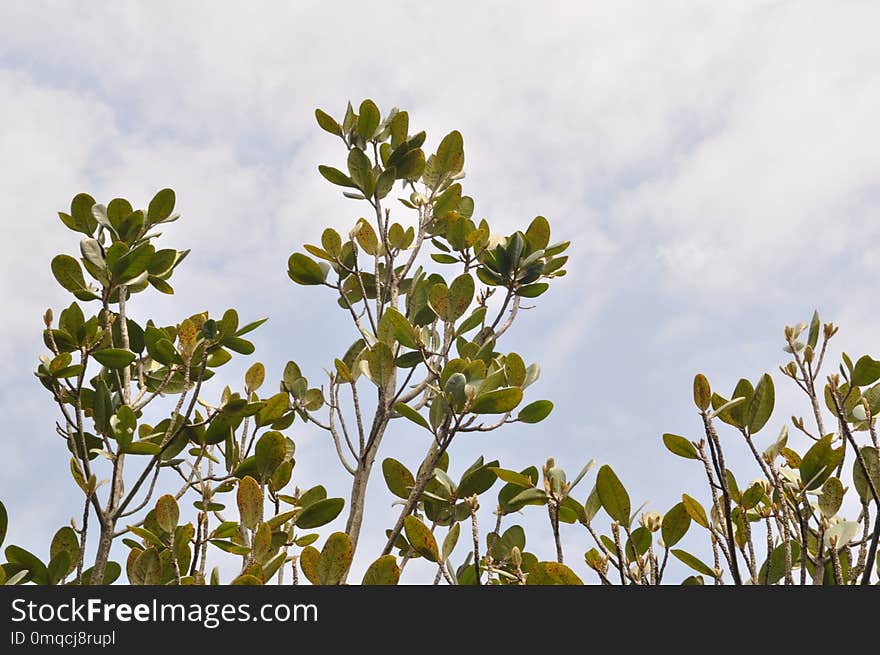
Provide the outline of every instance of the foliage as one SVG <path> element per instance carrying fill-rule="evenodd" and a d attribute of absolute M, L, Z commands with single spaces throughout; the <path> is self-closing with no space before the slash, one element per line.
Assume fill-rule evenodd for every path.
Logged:
<path fill-rule="evenodd" d="M 61 221 L 80 236 L 80 258 L 60 253 L 50 264 L 55 279 L 76 299 L 57 316 L 49 309 L 44 316 L 46 349 L 35 374 L 59 412 L 55 431 L 70 453 L 70 476 L 82 495 L 82 518 L 57 530 L 43 558 L 14 545 L 6 546 L 0 584 L 111 584 L 124 572 L 129 584 L 221 584 L 219 568 L 208 560 L 239 558 L 240 568 L 229 584 L 258 585 L 274 580 L 329 585 L 346 584 L 361 534 L 366 489 L 387 428 L 394 421 L 424 438 L 426 454 L 413 470 L 389 454 L 380 461 L 383 480 L 401 510 L 381 552 L 370 555 L 362 584 L 398 585 L 409 561 L 421 558 L 436 568 L 435 585 L 581 585 L 583 579 L 566 564 L 562 525 L 579 526 L 593 543 L 583 560 L 602 585 L 657 585 L 668 581 L 673 570 L 690 570 L 682 584 L 872 584 L 880 575 L 876 549 L 880 535 L 880 461 L 875 417 L 880 409 L 880 362 L 867 355 L 854 360 L 844 353 L 838 372 L 818 380 L 835 327 L 818 319 L 785 329 L 785 347 L 792 359 L 779 369 L 809 400 L 811 419 L 791 417 L 791 427 L 809 447 L 799 449 L 784 424 L 775 440 L 765 440 L 777 405 L 772 375 L 741 380 L 724 396 L 700 373 L 692 384 L 701 437 L 663 434 L 664 447 L 706 476 L 707 492 L 702 500 L 685 494 L 663 513 L 635 505 L 622 479 L 610 465 L 589 461 L 572 479 L 554 459 L 520 470 L 480 456 L 458 476 L 450 472 L 450 448 L 460 434 L 492 432 L 512 423 L 538 424 L 552 414 L 552 401 L 525 398 L 541 369 L 499 345 L 523 308 L 565 273 L 567 242 L 551 243 L 549 222 L 540 216 L 512 234 L 495 235 L 486 220 L 474 219 L 474 200 L 463 192 L 463 136 L 453 130 L 426 156 L 424 132 L 410 133 L 408 113 L 393 109 L 385 116 L 367 99 L 339 121 L 318 109 L 317 123 L 344 145 L 345 165 L 318 167 L 321 176 L 369 211 L 344 236 L 331 227 L 288 259 L 288 277 L 298 285 L 328 288 L 355 332 L 353 345 L 333 360 L 323 384 L 311 384 L 298 364 L 287 362 L 277 389 L 264 392 L 266 366 L 252 363 L 238 391 L 226 386 L 212 402 L 205 384 L 235 355 L 251 356 L 256 347 L 246 337 L 266 319 L 242 325 L 234 308 L 217 317 L 196 312 L 167 327 L 134 318 L 132 299 L 148 289 L 171 295 L 170 279 L 189 251 L 158 247 L 157 227 L 176 220 L 174 191 L 162 189 L 142 211 L 120 198 L 103 205 L 84 193 L 75 197 Z M 289 433 L 298 420 L 323 429 L 352 483 L 349 500 L 330 496 L 322 484 L 304 490 L 292 484 L 296 447 Z M 545 512 L 554 554 L 533 553 L 517 515 Z M 738 442 L 755 462 L 756 479 L 728 467 L 727 457 Z M 129 548 L 124 567 L 108 558 L 118 539 Z M 318 531 L 345 513 L 345 527 L 322 539 Z M 495 511 L 489 531 L 480 525 L 480 505 Z M 407 219 L 395 220 L 389 199 L 394 191 Z M 7 535 L 7 511 L 0 503 L 0 546 Z"/>

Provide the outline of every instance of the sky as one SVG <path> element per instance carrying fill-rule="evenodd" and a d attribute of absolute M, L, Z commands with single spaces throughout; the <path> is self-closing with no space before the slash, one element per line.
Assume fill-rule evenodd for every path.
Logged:
<path fill-rule="evenodd" d="M 253 360 L 266 363 L 268 380 L 279 380 L 286 360 L 295 359 L 314 383 L 355 338 L 328 291 L 293 285 L 285 274 L 287 257 L 330 225 L 347 232 L 363 211 L 320 177 L 317 164 L 342 165 L 338 143 L 314 124 L 316 106 L 340 118 L 347 103 L 372 97 L 384 113 L 395 105 L 409 111 L 412 127 L 428 131 L 428 149 L 453 128 L 465 135 L 466 191 L 499 234 L 527 226 L 535 214 L 549 217 L 554 240 L 571 240 L 569 272 L 519 320 L 506 345 L 544 369 L 529 397 L 553 399 L 556 409 L 547 422 L 457 440 L 452 449 L 452 470 L 459 473 L 481 454 L 517 470 L 553 457 L 573 476 L 591 457 L 615 467 L 635 502 L 664 512 L 686 492 L 704 497 L 700 468 L 665 452 L 660 437 L 666 431 L 699 438 L 700 422 L 690 398 L 693 375 L 702 371 L 726 395 L 739 378 L 773 373 L 778 392 L 777 411 L 758 441 L 766 446 L 792 414 L 807 415 L 809 406 L 779 374 L 783 326 L 808 320 L 814 308 L 842 328 L 830 355 L 875 353 L 873 297 L 880 265 L 872 253 L 880 231 L 875 215 L 880 184 L 880 140 L 875 125 L 880 102 L 879 6 L 872 2 L 554 2 L 345 3 L 299 2 L 157 2 L 4 2 L 0 33 L 0 178 L 5 235 L 0 282 L 4 303 L 0 349 L 0 411 L 4 417 L 0 496 L 11 514 L 10 540 L 45 556 L 50 535 L 82 510 L 67 470 L 68 454 L 53 433 L 53 403 L 32 375 L 43 348 L 41 317 L 46 308 L 62 309 L 71 299 L 53 280 L 48 264 L 57 252 L 77 253 L 79 240 L 56 219 L 83 190 L 104 202 L 121 195 L 144 207 L 158 188 L 174 187 L 182 219 L 164 231 L 165 244 L 193 251 L 175 275 L 175 297 L 142 294 L 134 316 L 172 323 L 192 313 L 236 307 L 243 318 L 271 318 L 254 336 L 257 353 L 228 366 L 217 383 L 240 384 L 241 374 Z M 349 483 L 326 436 L 297 422 L 289 432 L 298 445 L 294 482 L 304 489 L 320 481 L 334 496 L 347 496 Z M 354 573 L 365 570 L 397 513 L 378 473 L 370 484 L 365 535 Z M 427 443 L 409 430 L 393 429 L 379 452 L 416 468 Z M 553 554 L 546 518 L 534 514 L 515 518 L 529 527 L 529 548 L 548 560 Z M 592 582 L 581 556 L 591 545 L 581 528 L 566 529 L 571 566 Z M 746 481 L 757 476 L 742 445 L 730 434 L 729 461 Z M 432 571 L 416 561 L 406 579 L 422 582 Z"/>

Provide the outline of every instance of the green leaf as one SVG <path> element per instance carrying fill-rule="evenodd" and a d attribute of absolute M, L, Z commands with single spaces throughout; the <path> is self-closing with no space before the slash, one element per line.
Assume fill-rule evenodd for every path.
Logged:
<path fill-rule="evenodd" d="M 548 497 L 546 492 L 542 489 L 531 487 L 524 490 L 516 494 L 508 501 L 508 505 L 512 508 L 518 509 L 526 505 L 541 504 L 546 504 Z"/>
<path fill-rule="evenodd" d="M 748 407 L 748 429 L 750 434 L 755 434 L 761 430 L 769 419 L 773 411 L 775 402 L 775 391 L 773 381 L 769 374 L 764 374 L 755 389 Z"/>
<path fill-rule="evenodd" d="M 861 455 L 876 490 L 880 493 L 880 460 L 877 449 L 872 446 L 865 446 L 860 449 Z M 860 463 L 856 460 L 853 464 L 853 482 L 856 490 L 860 498 L 863 502 L 868 503 L 873 499 L 873 495 L 868 480 Z M 2 538 L 0 538 L 0 543 L 2 543 Z"/>
<path fill-rule="evenodd" d="M 548 283 L 539 282 L 522 286 L 518 288 L 516 295 L 521 297 L 530 298 L 535 298 L 546 292 L 550 288 Z"/>
<path fill-rule="evenodd" d="M 835 516 L 841 507 L 845 492 L 842 482 L 837 477 L 831 477 L 826 480 L 818 497 L 818 503 L 820 511 L 824 517 L 831 518 Z M 858 461 L 854 465 L 858 468 Z"/>
<path fill-rule="evenodd" d="M 215 539 L 209 541 L 213 545 L 226 552 L 237 555 L 247 555 L 250 553 L 250 549 L 244 546 L 242 546 L 230 541 Z"/>
<path fill-rule="evenodd" d="M 301 569 L 306 577 L 313 585 L 317 585 L 322 584 L 318 575 L 318 565 L 321 555 L 320 551 L 312 546 L 307 546 L 301 551 L 299 561 Z"/>
<path fill-rule="evenodd" d="M 367 360 L 371 378 L 374 383 L 381 388 L 385 388 L 389 383 L 393 376 L 395 371 L 393 354 L 387 344 L 379 342 L 368 351 Z"/>
<path fill-rule="evenodd" d="M 250 574 L 243 574 L 238 576 L 230 582 L 230 585 L 235 586 L 260 586 L 264 584 L 259 578 L 254 575 Z"/>
<path fill-rule="evenodd" d="M 76 568 L 76 564 L 80 553 L 80 547 L 79 538 L 71 526 L 65 526 L 58 530 L 52 540 L 50 547 L 50 563 L 55 561 L 58 555 L 63 552 L 67 553 L 69 568 L 62 573 L 62 578 Z"/>
<path fill-rule="evenodd" d="M 254 559 L 259 562 L 265 562 L 272 550 L 272 528 L 265 522 L 261 522 L 255 532 L 252 541 L 252 551 Z"/>
<path fill-rule="evenodd" d="M 151 224 L 161 223 L 171 216 L 176 202 L 175 192 L 172 189 L 166 188 L 157 192 L 153 199 L 149 203 L 147 214 L 147 218 Z"/>
<path fill-rule="evenodd" d="M 351 188 L 358 188 L 354 181 L 344 173 L 338 169 L 328 166 L 320 165 L 318 169 L 321 175 L 327 180 L 336 185 Z"/>
<path fill-rule="evenodd" d="M 755 390 L 750 381 L 742 377 L 739 381 L 733 391 L 732 398 L 744 398 L 745 402 L 739 404 L 729 409 L 729 416 L 734 427 L 745 427 L 747 423 L 749 414 L 749 410 Z M 724 420 L 724 414 L 721 419 Z"/>
<path fill-rule="evenodd" d="M 560 506 L 560 520 L 566 523 L 571 524 L 578 522 L 585 524 L 589 522 L 584 506 L 579 502 L 569 495 L 562 500 Z"/>
<path fill-rule="evenodd" d="M 0 547 L 4 542 L 8 527 L 8 514 L 4 504 L 0 501 Z"/>
<path fill-rule="evenodd" d="M 683 563 L 699 573 L 715 578 L 716 574 L 714 570 L 695 556 L 681 549 L 672 549 L 670 552 Z"/>
<path fill-rule="evenodd" d="M 536 216 L 524 234 L 530 246 L 532 251 L 543 250 L 548 246 L 550 237 L 550 225 L 546 218 L 542 216 Z"/>
<path fill-rule="evenodd" d="M 136 357 L 135 353 L 125 349 L 113 348 L 106 348 L 101 350 L 95 351 L 92 355 L 94 359 L 107 368 L 112 369 L 123 369 L 130 365 L 135 361 Z"/>
<path fill-rule="evenodd" d="M 57 256 L 52 260 L 51 267 L 54 276 L 61 286 L 72 293 L 79 299 L 85 301 L 97 299 L 99 297 L 87 289 L 80 264 L 77 260 L 70 256 L 62 254 Z"/>
<path fill-rule="evenodd" d="M 652 543 L 652 534 L 645 526 L 640 526 L 631 532 L 631 538 L 628 538 L 624 548 L 628 561 L 632 562 L 636 560 L 638 556 L 644 555 L 648 550 Z"/>
<path fill-rule="evenodd" d="M 381 585 L 389 586 L 398 584 L 401 572 L 395 556 L 391 555 L 386 555 L 380 557 L 369 566 L 363 578 L 362 585 L 374 586 Z"/>
<path fill-rule="evenodd" d="M 689 516 L 696 522 L 703 527 L 709 529 L 709 524 L 705 510 L 699 502 L 687 494 L 682 494 L 682 503 L 686 509 Z"/>
<path fill-rule="evenodd" d="M 534 486 L 530 478 L 520 473 L 510 470 L 495 467 L 491 467 L 490 470 L 500 479 L 505 482 L 516 485 L 523 488 L 530 488 Z"/>
<path fill-rule="evenodd" d="M 394 182 L 397 178 L 397 169 L 392 166 L 391 168 L 386 168 L 379 176 L 376 180 L 376 195 L 381 199 L 388 195 L 394 187 Z M 394 245 L 394 240 L 391 235 L 395 233 L 394 226 L 398 224 L 396 222 L 391 228 L 388 236 L 388 240 L 392 247 L 399 247 Z"/>
<path fill-rule="evenodd" d="M 872 359 L 869 355 L 864 355 L 856 363 L 853 371 L 852 380 L 854 385 L 859 386 L 865 386 L 870 385 L 880 379 L 880 361 Z"/>
<path fill-rule="evenodd" d="M 821 326 L 819 315 L 817 310 L 814 310 L 814 313 L 812 317 L 808 334 L 808 344 L 815 352 L 818 342 Z"/>
<path fill-rule="evenodd" d="M 663 442 L 667 449 L 674 454 L 687 459 L 698 459 L 699 457 L 696 448 L 691 441 L 683 437 L 668 433 L 663 435 Z"/>
<path fill-rule="evenodd" d="M 344 500 L 341 498 L 327 498 L 329 499 L 320 500 L 306 507 L 301 511 L 296 520 L 296 526 L 301 529 L 310 529 L 319 527 L 328 524 L 338 516 L 342 510 L 344 505 Z"/>
<path fill-rule="evenodd" d="M 67 575 L 74 566 L 71 561 L 71 556 L 69 552 L 62 551 L 50 559 L 50 562 L 47 568 L 47 581 L 49 585 L 56 585 Z"/>
<path fill-rule="evenodd" d="M 759 571 L 758 580 L 760 583 L 773 585 L 780 581 L 784 576 L 787 567 L 786 544 L 782 542 L 773 549 L 767 561 L 766 560 Z M 794 567 L 799 567 L 801 555 L 799 544 L 795 541 L 790 541 L 791 560 Z"/>
<path fill-rule="evenodd" d="M 669 548 L 673 546 L 681 540 L 687 532 L 690 526 L 691 519 L 685 506 L 683 503 L 678 503 L 669 510 L 663 518 L 661 526 L 661 534 L 665 547 Z"/>
<path fill-rule="evenodd" d="M 119 283 L 126 283 L 134 280 L 146 271 L 155 253 L 154 247 L 148 243 L 144 243 L 122 256 L 112 265 L 111 270 L 114 276 L 115 281 Z"/>
<path fill-rule="evenodd" d="M 355 237 L 357 242 L 366 253 L 370 255 L 376 255 L 379 251 L 379 240 L 375 230 L 369 222 L 362 218 L 356 223 L 356 233 Z"/>
<path fill-rule="evenodd" d="M 596 489 L 603 507 L 612 519 L 623 525 L 628 526 L 631 509 L 630 499 L 623 485 L 609 465 L 603 465 L 599 470 L 597 476 Z"/>
<path fill-rule="evenodd" d="M 396 148 L 407 140 L 409 125 L 409 119 L 407 111 L 399 111 L 390 119 L 389 124 L 391 136 L 391 147 Z"/>
<path fill-rule="evenodd" d="M 484 306 L 477 307 L 468 318 L 459 325 L 456 331 L 456 336 L 460 336 L 479 326 L 483 323 L 488 309 Z"/>
<path fill-rule="evenodd" d="M 166 494 L 158 498 L 155 509 L 155 516 L 159 525 L 165 532 L 170 533 L 174 531 L 177 526 L 179 519 L 179 508 L 176 499 L 171 494 Z"/>
<path fill-rule="evenodd" d="M 448 531 L 444 539 L 441 550 L 442 560 L 444 561 L 448 561 L 457 544 L 460 534 L 460 523 L 455 522 Z"/>
<path fill-rule="evenodd" d="M 104 575 L 101 584 L 106 586 L 111 584 L 117 580 L 121 573 L 121 567 L 117 562 L 109 561 L 106 566 Z M 82 584 L 87 585 L 91 584 L 92 567 L 82 573 Z"/>
<path fill-rule="evenodd" d="M 412 180 L 416 180 L 423 174 L 426 165 L 425 154 L 420 148 L 415 148 L 410 150 L 400 157 L 400 158 L 394 165 L 398 179 Z"/>
<path fill-rule="evenodd" d="M 445 177 L 457 175 L 464 168 L 464 160 L 463 139 L 461 133 L 457 131 L 453 131 L 444 137 L 439 146 L 436 154 L 435 169 L 441 180 Z"/>
<path fill-rule="evenodd" d="M 444 321 L 448 320 L 449 311 L 449 290 L 444 282 L 439 282 L 429 287 L 427 295 L 428 303 L 431 309 Z"/>
<path fill-rule="evenodd" d="M 253 392 L 259 389 L 263 384 L 265 377 L 265 367 L 262 363 L 258 362 L 252 365 L 247 371 L 245 375 L 245 384 L 248 392 Z"/>
<path fill-rule="evenodd" d="M 702 374 L 697 374 L 694 379 L 693 389 L 694 397 L 694 401 L 696 405 L 700 410 L 705 411 L 709 408 L 711 401 L 711 391 L 709 383 L 706 377 Z"/>
<path fill-rule="evenodd" d="M 38 558 L 27 550 L 14 545 L 11 545 L 6 548 L 5 552 L 8 562 L 20 565 L 29 572 L 29 576 L 31 581 L 38 585 L 44 585 L 48 583 L 48 572 L 44 563 Z"/>
<path fill-rule="evenodd" d="M 76 230 L 91 236 L 95 231 L 97 224 L 92 214 L 92 208 L 96 203 L 93 197 L 85 193 L 80 193 L 74 197 L 71 203 L 71 218 Z"/>
<path fill-rule="evenodd" d="M 388 307 L 385 310 L 379 323 L 378 330 L 380 335 L 390 335 L 402 345 L 408 348 L 417 349 L 419 345 L 417 334 L 415 330 L 404 315 L 400 311 L 393 307 Z M 382 336 L 379 338 L 385 341 Z"/>
<path fill-rule="evenodd" d="M 761 501 L 765 494 L 763 485 L 760 481 L 756 481 L 743 492 L 739 501 L 741 506 L 746 509 L 752 509 Z"/>
<path fill-rule="evenodd" d="M 314 503 L 327 498 L 327 493 L 325 488 L 321 485 L 317 485 L 302 493 L 299 498 L 299 503 L 300 507 L 307 507 Z"/>
<path fill-rule="evenodd" d="M 254 454 L 257 467 L 262 480 L 267 480 L 278 467 L 284 462 L 287 457 L 287 441 L 283 434 L 277 431 L 268 431 L 261 436 L 255 447 Z"/>
<path fill-rule="evenodd" d="M 338 122 L 325 112 L 320 109 L 315 109 L 315 116 L 320 127 L 326 131 L 336 136 L 342 137 L 342 129 Z"/>
<path fill-rule="evenodd" d="M 259 485 L 255 479 L 249 476 L 245 476 L 239 483 L 237 494 L 237 502 L 240 514 L 242 525 L 251 530 L 255 529 L 262 517 L 263 511 L 263 494 Z"/>
<path fill-rule="evenodd" d="M 380 119 L 380 113 L 375 103 L 369 99 L 365 99 L 359 107 L 357 128 L 359 134 L 363 139 L 368 140 L 372 139 L 379 125 Z"/>
<path fill-rule="evenodd" d="M 409 498 L 411 491 L 415 484 L 415 480 L 413 475 L 405 465 L 398 461 L 392 458 L 386 458 L 382 464 L 382 469 L 384 478 L 389 490 L 396 496 L 405 500 Z"/>
<path fill-rule="evenodd" d="M 522 409 L 519 413 L 517 417 L 519 421 L 530 424 L 538 423 L 546 418 L 552 412 L 553 404 L 550 400 L 540 400 L 531 403 Z"/>
<path fill-rule="evenodd" d="M 437 562 L 439 559 L 439 552 L 435 537 L 424 523 L 419 519 L 413 515 L 409 515 L 405 518 L 404 527 L 407 541 L 417 553 L 432 562 Z"/>
<path fill-rule="evenodd" d="M 403 403 L 397 403 L 394 407 L 395 411 L 399 413 L 402 416 L 422 427 L 433 432 L 427 420 L 415 410 Z"/>
<path fill-rule="evenodd" d="M 360 148 L 354 147 L 349 152 L 347 163 L 350 176 L 357 188 L 363 192 L 364 196 L 369 197 L 373 195 L 374 189 L 374 181 L 372 165 L 368 156 Z"/>
<path fill-rule="evenodd" d="M 541 586 L 552 585 L 583 585 L 582 580 L 569 568 L 563 564 L 555 562 L 537 562 L 528 573 L 526 584 L 530 586 L 541 585 Z"/>
<path fill-rule="evenodd" d="M 449 287 L 448 298 L 448 312 L 446 317 L 450 322 L 454 322 L 463 316 L 473 299 L 475 288 L 473 278 L 468 274 L 462 274 L 454 279 Z"/>
<path fill-rule="evenodd" d="M 331 228 L 327 228 L 322 232 L 321 242 L 323 247 L 327 253 L 334 257 L 339 256 L 342 248 L 342 244 L 341 237 L 337 231 Z"/>
<path fill-rule="evenodd" d="M 799 468 L 802 482 L 807 490 L 817 489 L 828 479 L 843 458 L 844 450 L 842 446 L 836 450 L 832 446 L 833 435 L 829 434 L 814 443 L 803 457 Z"/>
<path fill-rule="evenodd" d="M 150 547 L 142 552 L 137 558 L 134 566 L 136 578 L 140 580 L 142 585 L 158 585 L 162 576 L 160 556 L 156 548 Z"/>
<path fill-rule="evenodd" d="M 279 392 L 268 399 L 265 404 L 257 414 L 256 423 L 259 427 L 272 424 L 283 416 L 290 408 L 290 399 L 287 393 L 283 392 Z"/>
<path fill-rule="evenodd" d="M 323 283 L 326 277 L 326 271 L 316 262 L 307 256 L 300 253 L 293 253 L 288 260 L 288 276 L 295 282 L 302 285 L 319 285 Z"/>
<path fill-rule="evenodd" d="M 344 579 L 353 560 L 354 547 L 348 535 L 342 532 L 335 532 L 329 536 L 321 552 L 317 565 L 317 577 L 321 585 L 338 585 Z"/>
<path fill-rule="evenodd" d="M 481 494 L 488 490 L 495 482 L 498 478 L 491 469 L 499 465 L 497 460 L 484 464 L 481 456 L 472 466 L 468 468 L 462 476 L 458 486 L 457 495 L 461 498 L 463 498 Z"/>
<path fill-rule="evenodd" d="M 522 389 L 517 387 L 505 387 L 477 396 L 470 407 L 472 413 L 479 414 L 504 414 L 513 410 L 519 405 L 522 399 L 523 395 Z"/>

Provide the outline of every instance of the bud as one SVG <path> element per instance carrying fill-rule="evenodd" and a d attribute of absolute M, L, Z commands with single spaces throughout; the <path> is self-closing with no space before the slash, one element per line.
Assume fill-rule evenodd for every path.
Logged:
<path fill-rule="evenodd" d="M 811 363 L 814 359 L 814 351 L 811 345 L 807 345 L 804 351 L 804 358 L 806 362 Z"/>
<path fill-rule="evenodd" d="M 475 511 L 479 509 L 478 496 L 475 494 L 465 499 L 465 501 L 471 510 Z"/>
<path fill-rule="evenodd" d="M 44 323 L 48 329 L 51 327 L 53 319 L 53 312 L 51 308 L 48 308 L 45 312 L 43 318 Z"/>
<path fill-rule="evenodd" d="M 654 510 L 641 514 L 640 521 L 641 526 L 651 532 L 656 532 L 661 528 L 662 522 L 662 515 L 658 512 Z"/>
<path fill-rule="evenodd" d="M 785 326 L 784 331 L 784 335 L 786 343 L 787 342 L 791 341 L 794 337 L 794 328 L 790 326 Z"/>
<path fill-rule="evenodd" d="M 608 559 L 593 547 L 592 549 L 585 553 L 585 562 L 590 568 L 604 574 L 608 571 Z"/>
<path fill-rule="evenodd" d="M 824 338 L 827 340 L 834 336 L 837 332 L 839 328 L 832 323 L 824 324 L 823 329 Z"/>
<path fill-rule="evenodd" d="M 516 568 L 520 570 L 522 563 L 522 555 L 519 547 L 515 546 L 511 550 L 511 558 Z"/>
<path fill-rule="evenodd" d="M 427 204 L 427 199 L 425 195 L 419 192 L 413 192 L 410 196 L 410 202 L 417 206 L 422 206 Z"/>

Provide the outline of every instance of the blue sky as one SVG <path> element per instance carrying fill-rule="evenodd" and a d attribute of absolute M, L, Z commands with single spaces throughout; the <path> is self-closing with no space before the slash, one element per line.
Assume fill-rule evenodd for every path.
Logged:
<path fill-rule="evenodd" d="M 498 233 L 525 226 L 538 213 L 550 218 L 555 238 L 572 240 L 569 274 L 524 315 L 508 344 L 545 370 L 533 393 L 557 403 L 553 417 L 539 426 L 519 426 L 455 443 L 451 458 L 458 473 L 482 453 L 518 470 L 552 455 L 573 474 L 591 457 L 615 467 L 638 504 L 664 511 L 685 491 L 700 492 L 700 469 L 665 453 L 659 436 L 666 431 L 698 437 L 690 380 L 700 370 L 727 393 L 738 378 L 777 372 L 778 410 L 762 437 L 772 439 L 788 416 L 809 411 L 780 377 L 782 326 L 808 319 L 814 307 L 843 328 L 836 344 L 853 354 L 874 353 L 878 176 L 880 152 L 876 121 L 880 100 L 880 53 L 874 33 L 880 10 L 871 2 L 635 2 L 578 3 L 448 2 L 437 8 L 394 2 L 351 3 L 344 9 L 318 2 L 6 3 L 0 30 L 0 176 L 6 237 L 0 280 L 6 308 L 0 343 L 0 409 L 5 419 L 0 495 L 12 515 L 11 539 L 44 555 L 49 536 L 81 509 L 66 469 L 67 453 L 54 436 L 52 404 L 31 374 L 42 351 L 40 316 L 70 302 L 48 271 L 54 253 L 77 251 L 77 240 L 55 217 L 80 190 L 106 200 L 120 194 L 143 206 L 159 187 L 175 187 L 183 218 L 166 231 L 167 244 L 194 250 L 178 273 L 175 297 L 138 298 L 136 314 L 172 322 L 197 311 L 237 307 L 242 315 L 272 319 L 254 335 L 258 353 L 217 377 L 235 383 L 251 360 L 263 361 L 274 381 L 288 359 L 297 359 L 312 380 L 354 339 L 335 303 L 319 290 L 292 285 L 285 274 L 287 257 L 329 224 L 347 232 L 362 212 L 317 175 L 318 163 L 341 164 L 337 143 L 313 124 L 315 106 L 340 116 L 348 100 L 374 99 L 384 111 L 397 105 L 410 111 L 411 125 L 428 130 L 430 148 L 450 129 L 462 130 L 467 156 L 465 188 Z M 295 480 L 302 488 L 321 481 L 336 495 L 347 495 L 348 483 L 325 436 L 297 423 L 290 431 L 298 446 Z M 396 512 L 379 476 L 372 481 L 363 551 L 376 551 Z M 393 455 L 415 468 L 426 444 L 399 428 L 388 436 L 379 457 Z M 536 552 L 552 555 L 543 517 L 527 517 Z M 589 544 L 583 531 L 571 530 L 569 560 L 578 563 Z M 745 466 L 744 452 L 732 444 L 731 460 Z"/>

